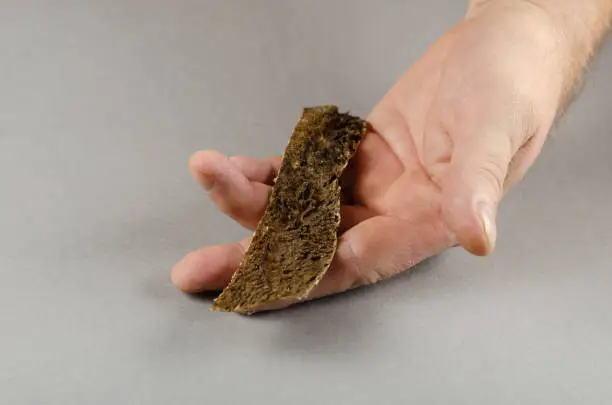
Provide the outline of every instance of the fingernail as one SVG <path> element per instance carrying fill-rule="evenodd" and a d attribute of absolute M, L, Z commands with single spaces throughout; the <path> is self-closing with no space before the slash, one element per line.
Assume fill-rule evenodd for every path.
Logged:
<path fill-rule="evenodd" d="M 477 215 L 479 216 L 487 244 L 486 248 L 486 252 L 489 253 L 494 249 L 497 234 L 496 229 L 494 211 L 493 206 L 487 202 L 483 201 L 477 204 Z"/>
<path fill-rule="evenodd" d="M 202 186 L 203 186 L 206 191 L 211 191 L 215 184 L 215 180 L 214 176 L 209 175 L 205 174 L 202 174 L 201 181 Z"/>

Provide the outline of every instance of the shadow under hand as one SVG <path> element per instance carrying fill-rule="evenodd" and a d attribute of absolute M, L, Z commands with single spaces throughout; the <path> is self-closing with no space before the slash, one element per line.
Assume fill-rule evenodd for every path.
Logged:
<path fill-rule="evenodd" d="M 270 342 L 270 350 L 276 353 L 281 352 L 294 356 L 298 356 L 306 361 L 310 358 L 316 359 L 324 356 L 327 361 L 343 361 L 349 358 L 364 357 L 375 355 L 372 348 L 384 341 L 385 323 L 389 322 L 389 317 L 383 316 L 383 312 L 392 304 L 407 302 L 411 282 L 416 278 L 424 276 L 436 267 L 438 257 L 433 257 L 399 275 L 375 285 L 367 286 L 340 294 L 298 304 L 282 310 L 258 313 L 250 317 L 255 320 L 281 324 L 277 329 L 276 338 Z M 395 318 L 398 322 L 402 322 L 402 318 Z"/>
<path fill-rule="evenodd" d="M 191 299 L 197 301 L 199 301 L 209 306 L 212 306 L 214 300 L 220 293 L 220 291 L 203 291 L 205 292 L 191 293 L 187 293 L 186 295 Z"/>
<path fill-rule="evenodd" d="M 266 340 L 254 342 L 246 338 L 252 344 L 259 346 L 258 350 L 269 351 L 269 356 L 289 356 L 306 362 L 311 361 L 339 362 L 360 360 L 378 356 L 376 347 L 393 341 L 397 338 L 389 335 L 398 329 L 396 323 L 405 323 L 405 317 L 398 317 L 391 315 L 399 305 L 403 314 L 414 304 L 415 296 L 424 294 L 418 292 L 424 284 L 431 283 L 433 278 L 437 278 L 434 271 L 440 267 L 440 258 L 443 254 L 424 261 L 412 268 L 397 276 L 370 286 L 366 286 L 340 294 L 300 303 L 284 309 L 257 313 L 249 316 L 236 314 L 222 314 L 218 316 L 241 317 L 238 323 L 247 322 L 258 322 L 257 330 L 261 327 L 268 330 Z M 187 295 L 191 300 L 198 301 L 209 308 L 220 291 L 211 291 Z M 227 323 L 234 324 L 234 320 L 227 319 Z"/>

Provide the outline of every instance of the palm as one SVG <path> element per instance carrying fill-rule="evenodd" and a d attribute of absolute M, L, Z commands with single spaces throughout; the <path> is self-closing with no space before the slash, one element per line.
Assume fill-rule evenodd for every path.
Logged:
<path fill-rule="evenodd" d="M 373 112 L 369 120 L 375 130 L 365 137 L 355 159 L 355 178 L 351 187 L 357 207 L 343 207 L 346 231 L 340 236 L 339 258 L 344 260 L 338 267 L 348 268 L 350 274 L 354 279 L 351 285 L 362 285 L 390 277 L 435 254 L 453 244 L 453 239 L 442 219 L 440 208 L 441 191 L 438 185 L 432 180 L 418 155 L 414 140 L 405 116 L 400 113 L 391 96 L 387 96 Z"/>
<path fill-rule="evenodd" d="M 356 173 L 353 191 L 356 201 L 370 211 L 372 215 L 394 217 L 400 219 L 415 219 L 427 214 L 429 220 L 439 211 L 440 190 L 437 184 L 433 182 L 427 171 L 422 165 L 414 147 L 414 142 L 410 130 L 406 128 L 395 133 L 402 139 L 402 145 L 396 145 L 391 137 L 387 136 L 383 129 L 378 132 L 373 132 L 367 135 L 355 159 L 356 165 Z M 402 150 L 402 156 L 397 156 L 396 149 Z"/>

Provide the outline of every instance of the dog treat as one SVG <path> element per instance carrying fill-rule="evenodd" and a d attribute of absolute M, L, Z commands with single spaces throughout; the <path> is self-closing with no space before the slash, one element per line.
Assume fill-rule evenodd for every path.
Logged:
<path fill-rule="evenodd" d="M 212 309 L 250 314 L 263 305 L 283 300 L 303 300 L 319 282 L 327 271 L 336 250 L 341 201 L 340 176 L 355 153 L 368 126 L 364 120 L 346 113 L 339 113 L 337 106 L 320 106 L 304 109 L 285 150 L 281 166 L 267 206 L 242 261 L 229 284 L 215 301 Z"/>

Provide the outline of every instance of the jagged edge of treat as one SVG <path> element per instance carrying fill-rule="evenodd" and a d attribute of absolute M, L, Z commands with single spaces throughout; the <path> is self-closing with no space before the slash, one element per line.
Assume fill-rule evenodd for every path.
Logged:
<path fill-rule="evenodd" d="M 216 304 L 218 297 L 214 300 L 209 310 L 219 312 L 233 312 L 245 315 L 251 315 L 257 311 L 257 308 L 269 304 L 286 300 L 293 302 L 299 302 L 305 300 L 312 291 L 320 282 L 326 274 L 331 264 L 336 253 L 338 242 L 337 231 L 341 221 L 341 213 L 335 225 L 336 231 L 333 243 L 333 253 L 324 265 L 322 270 L 309 289 L 299 296 L 292 296 L 282 297 L 274 301 L 266 301 L 260 302 L 248 308 L 244 308 L 239 305 L 232 308 L 221 307 Z M 347 166 L 354 157 L 369 128 L 369 123 L 364 119 L 356 116 L 354 117 L 360 119 L 362 123 L 361 138 L 357 145 L 354 155 L 350 157 L 340 169 L 341 175 L 345 171 Z M 252 240 L 245 251 L 241 261 L 236 270 L 244 264 L 251 251 Z M 275 197 L 275 193 L 272 192 L 265 208 L 262 218 L 268 213 L 271 202 Z M 274 179 L 275 182 L 285 161 L 285 152 L 283 152 L 282 158 L 279 166 L 279 170 Z M 304 112 L 307 108 L 305 108 L 300 116 L 296 121 L 295 128 L 303 118 Z M 237 271 L 235 271 L 230 280 L 229 285 L 238 277 Z M 252 239 L 256 234 L 261 222 L 261 218 L 252 234 Z M 332 105 L 322 105 L 315 108 L 323 108 L 336 107 Z M 292 139 L 291 135 L 285 147 L 285 151 Z M 342 188 L 339 183 L 339 195 L 341 196 L 342 192 Z M 343 113 L 338 111 L 338 114 L 350 114 L 350 110 Z M 342 205 L 340 199 L 338 204 Z"/>

